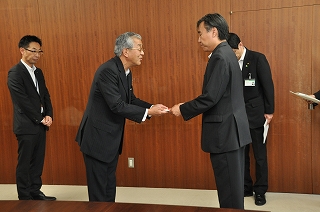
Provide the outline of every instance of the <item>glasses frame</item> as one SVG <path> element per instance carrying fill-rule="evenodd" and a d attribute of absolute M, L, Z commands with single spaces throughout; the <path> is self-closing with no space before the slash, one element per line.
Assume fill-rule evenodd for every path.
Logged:
<path fill-rule="evenodd" d="M 137 50 L 141 52 L 145 52 L 145 49 L 141 47 L 139 48 L 131 48 L 129 49 L 136 50 Z"/>
<path fill-rule="evenodd" d="M 37 54 L 42 55 L 44 54 L 43 50 L 37 50 L 39 51 L 35 50 L 31 50 L 26 48 L 23 48 L 26 50 L 33 53 L 33 54 Z"/>

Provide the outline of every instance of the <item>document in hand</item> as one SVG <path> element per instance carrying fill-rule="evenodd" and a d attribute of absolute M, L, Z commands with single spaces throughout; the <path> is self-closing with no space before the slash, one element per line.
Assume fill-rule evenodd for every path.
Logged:
<path fill-rule="evenodd" d="M 269 126 L 268 122 L 267 124 L 267 119 L 264 124 L 264 128 L 263 139 L 263 145 L 265 142 L 267 137 Z"/>
<path fill-rule="evenodd" d="M 290 93 L 294 94 L 295 95 L 299 96 L 299 97 L 312 102 L 314 103 L 318 103 L 319 105 L 320 101 L 320 100 L 319 100 L 308 95 L 303 93 L 295 92 L 290 91 Z"/>

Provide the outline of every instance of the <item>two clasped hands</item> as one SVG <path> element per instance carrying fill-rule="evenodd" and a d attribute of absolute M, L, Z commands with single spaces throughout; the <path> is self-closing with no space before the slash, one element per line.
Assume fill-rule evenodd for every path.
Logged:
<path fill-rule="evenodd" d="M 157 104 L 152 106 L 148 111 L 148 115 L 155 116 L 159 116 L 167 113 L 171 113 L 176 116 L 180 116 L 181 114 L 180 109 L 180 105 L 184 104 L 182 103 L 180 103 L 175 105 L 171 108 L 167 108 L 169 107 L 162 105 L 164 104 Z"/>

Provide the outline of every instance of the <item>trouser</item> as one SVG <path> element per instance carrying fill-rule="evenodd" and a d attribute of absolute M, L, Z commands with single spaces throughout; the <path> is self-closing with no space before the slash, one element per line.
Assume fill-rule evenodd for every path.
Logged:
<path fill-rule="evenodd" d="M 240 149 L 228 152 L 216 154 L 214 153 L 210 153 L 210 157 L 214 173 L 220 206 L 221 208 L 225 208 L 244 209 L 244 192 L 243 194 L 244 186 L 244 147 L 241 147 Z"/>
<path fill-rule="evenodd" d="M 116 171 L 119 155 L 118 153 L 112 161 L 108 163 L 100 161 L 86 154 L 83 154 L 86 168 L 87 182 L 88 189 L 89 201 L 112 202 L 115 202 L 116 190 Z"/>
<path fill-rule="evenodd" d="M 31 196 L 41 193 L 42 182 L 41 178 L 43 169 L 45 155 L 46 141 L 46 132 L 45 127 L 39 125 L 39 130 L 38 134 L 28 135 L 16 135 L 18 142 L 18 163 L 16 169 L 16 181 L 18 194 L 18 198 L 21 200 L 31 199 Z"/>
<path fill-rule="evenodd" d="M 263 143 L 263 134 L 264 128 L 262 127 L 258 127 L 260 128 L 250 129 L 250 130 L 252 141 L 252 147 L 254 155 L 255 161 L 255 176 L 256 180 L 254 184 L 250 174 L 250 145 L 245 146 L 245 182 L 244 186 L 246 191 L 253 191 L 257 194 L 265 194 L 268 188 L 268 171 L 267 154 L 267 150 L 266 143 Z"/>

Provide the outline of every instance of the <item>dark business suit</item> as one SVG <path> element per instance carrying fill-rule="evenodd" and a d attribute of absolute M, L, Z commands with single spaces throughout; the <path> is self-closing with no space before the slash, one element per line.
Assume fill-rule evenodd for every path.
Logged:
<path fill-rule="evenodd" d="M 80 146 L 80 150 L 83 152 L 86 166 L 89 198 L 90 201 L 101 201 L 114 202 L 116 185 L 115 173 L 119 154 L 121 154 L 122 148 L 124 130 L 126 118 L 136 122 L 141 123 L 147 107 L 149 109 L 152 105 L 137 98 L 134 94 L 132 86 L 132 78 L 131 73 L 126 77 L 124 68 L 120 58 L 116 56 L 100 66 L 96 72 L 93 80 L 87 105 L 76 138 L 76 140 Z"/>
<path fill-rule="evenodd" d="M 274 87 L 270 67 L 266 58 L 263 54 L 246 49 L 246 53 L 243 62 L 242 72 L 244 97 L 249 123 L 253 150 L 256 162 L 256 181 L 253 187 L 253 182 L 250 173 L 250 164 L 249 151 L 250 145 L 246 145 L 245 164 L 245 190 L 249 192 L 253 191 L 257 194 L 265 194 L 268 188 L 268 176 L 267 153 L 266 144 L 263 143 L 263 135 L 265 119 L 264 114 L 274 114 Z M 246 86 L 244 82 L 250 78 L 255 81 L 255 86 Z"/>
<path fill-rule="evenodd" d="M 16 135 L 18 142 L 18 163 L 16 171 L 16 180 L 19 199 L 29 199 L 31 196 L 39 194 L 42 183 L 41 177 L 43 168 L 45 152 L 46 138 L 46 130 L 49 128 L 44 126 L 41 122 L 45 116 L 49 116 L 53 119 L 53 110 L 49 93 L 45 83 L 45 80 L 41 69 L 37 68 L 34 72 L 38 83 L 39 93 L 38 93 L 34 82 L 24 64 L 20 61 L 17 65 L 11 68 L 8 73 L 8 79 L 7 83 L 10 91 L 14 109 L 14 113 L 13 130 Z M 43 108 L 43 112 L 41 114 L 41 107 Z"/>
<path fill-rule="evenodd" d="M 235 55 L 227 42 L 221 42 L 213 51 L 206 68 L 203 84 L 202 94 L 193 100 L 185 103 L 180 106 L 181 114 L 186 121 L 202 113 L 202 132 L 201 143 L 203 151 L 210 153 L 213 168 L 215 176 L 219 199 L 220 207 L 227 208 L 243 208 L 244 203 L 243 192 L 244 146 L 250 143 L 251 141 L 242 90 L 242 83 L 241 72 Z"/>
<path fill-rule="evenodd" d="M 320 99 L 320 89 L 318 92 L 314 93 L 316 99 Z"/>

